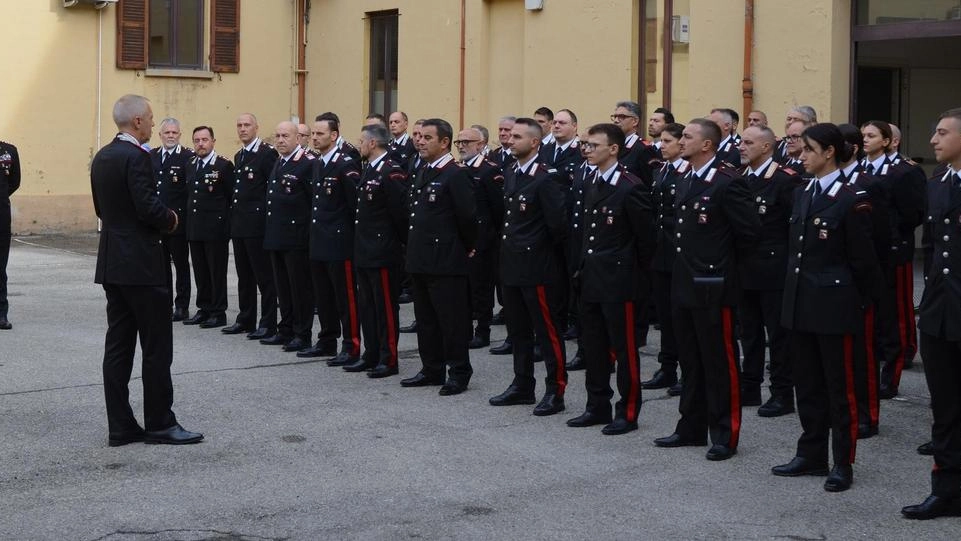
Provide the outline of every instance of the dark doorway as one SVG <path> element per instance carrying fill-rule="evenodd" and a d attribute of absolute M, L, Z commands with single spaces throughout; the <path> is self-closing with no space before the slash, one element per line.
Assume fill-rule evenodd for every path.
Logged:
<path fill-rule="evenodd" d="M 857 93 L 856 122 L 859 126 L 870 120 L 883 120 L 899 124 L 899 99 L 897 94 L 900 78 L 899 70 L 895 68 L 859 67 L 857 74 Z"/>

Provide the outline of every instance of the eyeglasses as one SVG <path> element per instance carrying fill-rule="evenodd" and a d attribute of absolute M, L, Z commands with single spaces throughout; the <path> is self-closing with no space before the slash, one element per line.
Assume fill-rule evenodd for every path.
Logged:
<path fill-rule="evenodd" d="M 458 146 L 465 145 L 471 143 L 479 142 L 481 140 L 455 140 L 453 143 Z"/>
<path fill-rule="evenodd" d="M 784 139 L 790 141 L 797 141 L 801 140 L 802 136 L 798 135 L 785 135 Z"/>
<path fill-rule="evenodd" d="M 639 118 L 635 115 L 616 114 L 612 114 L 611 117 L 610 117 L 612 121 L 620 121 L 624 120 L 628 118 Z"/>
<path fill-rule="evenodd" d="M 583 149 L 590 152 L 601 146 L 610 146 L 609 144 L 603 143 L 594 143 L 585 141 L 581 141 L 580 144 Z"/>

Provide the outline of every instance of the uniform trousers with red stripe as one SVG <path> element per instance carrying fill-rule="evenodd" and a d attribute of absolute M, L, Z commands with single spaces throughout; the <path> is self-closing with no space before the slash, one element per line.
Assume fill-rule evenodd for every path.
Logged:
<path fill-rule="evenodd" d="M 873 427 L 877 427 L 879 423 L 879 414 L 880 402 L 879 395 L 880 365 L 877 354 L 877 346 L 878 342 L 876 330 L 879 323 L 878 313 L 875 306 L 871 305 L 865 309 L 865 317 L 864 334 L 858 336 L 854 348 L 854 368 L 855 388 L 857 400 L 858 424 Z"/>
<path fill-rule="evenodd" d="M 399 314 L 399 300 L 401 277 L 397 269 L 382 267 L 380 268 L 358 268 L 356 272 L 363 338 L 365 349 L 364 356 L 369 364 L 377 364 L 396 369 L 398 365 L 398 351 L 397 347 L 399 328 L 398 318 Z"/>
<path fill-rule="evenodd" d="M 330 261 L 318 261 L 310 260 L 310 271 L 314 302 L 320 325 L 317 346 L 322 349 L 331 349 L 336 348 L 338 338 L 342 336 L 342 348 L 352 357 L 358 357 L 360 353 L 360 324 L 357 303 L 357 291 L 352 260 Z"/>
<path fill-rule="evenodd" d="M 616 381 L 620 399 L 615 403 L 614 417 L 637 423 L 641 405 L 640 369 L 637 343 L 636 302 L 581 302 L 580 312 L 581 320 L 581 337 L 586 368 L 585 385 L 588 395 L 586 411 L 603 417 L 610 414 L 610 400 L 614 396 L 610 384 L 611 362 L 616 362 Z"/>
<path fill-rule="evenodd" d="M 917 343 L 914 313 L 913 284 L 913 266 L 909 263 L 894 267 L 895 283 L 884 290 L 879 307 L 879 348 L 882 353 L 883 364 L 881 368 L 881 385 L 896 390 L 899 386 L 902 372 L 906 363 L 914 359 L 917 348 Z"/>
<path fill-rule="evenodd" d="M 803 431 L 797 443 L 797 455 L 817 463 L 827 463 L 829 435 L 835 465 L 854 463 L 857 438 L 857 410 L 854 386 L 854 351 L 859 335 L 829 335 L 795 331 L 791 335 L 793 377 L 795 384 L 798 413 Z"/>
<path fill-rule="evenodd" d="M 922 332 L 920 336 L 920 344 L 926 378 L 931 398 L 931 406 L 933 414 L 932 441 L 934 448 L 934 467 L 932 471 L 932 494 L 952 499 L 961 497 L 961 365 L 958 361 L 961 356 L 961 342 L 949 340 Z"/>
<path fill-rule="evenodd" d="M 680 417 L 675 432 L 684 439 L 701 440 L 707 431 L 713 443 L 735 449 L 738 444 L 741 420 L 740 382 L 738 345 L 735 337 L 733 307 L 716 305 L 702 308 L 674 307 L 673 319 L 678 348 L 680 365 L 684 380 L 679 407 Z"/>
<path fill-rule="evenodd" d="M 535 336 L 539 343 L 546 370 L 545 393 L 564 397 L 567 381 L 565 344 L 559 326 L 566 308 L 566 281 L 558 284 L 531 286 L 516 286 L 502 285 L 506 324 L 508 333 L 513 342 L 514 378 L 512 384 L 525 390 L 533 391 L 535 384 L 533 355 Z"/>

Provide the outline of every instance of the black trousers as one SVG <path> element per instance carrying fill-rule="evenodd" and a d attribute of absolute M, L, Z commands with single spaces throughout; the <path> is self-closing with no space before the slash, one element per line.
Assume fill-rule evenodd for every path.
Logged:
<path fill-rule="evenodd" d="M 227 241 L 189 241 L 190 250 L 197 290 L 197 305 L 200 313 L 205 314 L 209 317 L 215 317 L 224 316 L 227 308 L 227 281 L 228 247 Z"/>
<path fill-rule="evenodd" d="M 173 296 L 172 302 L 175 307 L 185 310 L 189 309 L 191 292 L 191 283 L 188 242 L 185 235 L 163 236 L 162 240 L 167 256 L 167 281 Z M 174 272 L 169 271 L 171 262 L 174 268 Z"/>
<path fill-rule="evenodd" d="M 471 330 L 469 285 L 467 276 L 439 275 L 411 273 L 411 283 L 414 300 L 414 310 L 417 327 L 418 349 L 423 366 L 421 372 L 429 377 L 442 377 L 447 365 L 449 378 L 463 385 L 467 385 L 473 372 L 470 362 L 468 344 L 470 340 Z"/>
<path fill-rule="evenodd" d="M 588 395 L 586 410 L 602 416 L 610 415 L 610 403 L 613 393 L 610 383 L 611 362 L 616 362 L 616 374 L 619 399 L 614 408 L 614 416 L 636 423 L 641 406 L 640 366 L 638 352 L 635 302 L 604 303 L 582 302 L 580 311 L 582 344 L 586 367 L 585 384 Z"/>
<path fill-rule="evenodd" d="M 951 341 L 921 332 L 920 342 L 925 374 L 931 397 L 931 406 L 933 414 L 932 439 L 934 447 L 934 467 L 931 475 L 932 487 L 932 494 L 949 498 L 961 498 L 961 365 L 958 361 L 961 356 L 961 342 Z"/>
<path fill-rule="evenodd" d="M 864 334 L 856 338 L 854 350 L 854 368 L 855 388 L 857 405 L 858 423 L 875 427 L 879 425 L 879 414 L 880 402 L 879 395 L 880 365 L 877 358 L 877 349 L 878 340 L 876 333 L 879 316 L 874 305 L 865 308 Z"/>
<path fill-rule="evenodd" d="M 533 356 L 535 335 L 539 343 L 546 370 L 545 393 L 563 397 L 567 384 L 565 343 L 561 336 L 559 325 L 563 314 L 566 310 L 566 295 L 567 285 L 566 281 L 556 285 L 543 285 L 524 287 L 502 285 L 507 331 L 513 342 L 513 358 L 514 376 L 512 384 L 526 390 L 534 391 L 535 385 Z"/>
<path fill-rule="evenodd" d="M 678 365 L 678 355 L 677 344 L 672 317 L 672 307 L 671 292 L 672 274 L 668 272 L 654 271 L 653 276 L 654 289 L 653 295 L 661 328 L 660 333 L 660 350 L 658 354 L 658 361 L 661 366 L 661 370 L 670 373 L 676 374 Z"/>
<path fill-rule="evenodd" d="M 885 289 L 879 308 L 879 348 L 882 352 L 881 385 L 897 389 L 900 383 L 901 375 L 906 362 L 914 358 L 917 348 L 913 293 L 913 266 L 908 263 L 895 267 L 895 284 Z"/>
<path fill-rule="evenodd" d="M 386 268 L 358 268 L 356 272 L 363 338 L 365 349 L 364 355 L 367 361 L 393 368 L 398 367 L 398 348 L 400 276 L 396 269 Z"/>
<path fill-rule="evenodd" d="M 277 296 L 269 254 L 263 248 L 263 237 L 233 239 L 234 259 L 238 280 L 238 296 L 239 312 L 235 322 L 249 329 L 258 328 L 267 329 L 271 335 L 277 330 Z M 257 321 L 257 295 L 259 289 L 261 300 L 261 318 Z"/>
<path fill-rule="evenodd" d="M 352 357 L 357 357 L 361 354 L 360 347 L 360 323 L 357 304 L 357 291 L 352 261 L 316 261 L 310 260 L 310 272 L 314 298 L 314 303 L 320 324 L 317 345 L 323 349 L 336 348 L 338 338 L 342 336 L 343 350 L 348 352 Z"/>
<path fill-rule="evenodd" d="M 280 312 L 280 320 L 277 327 L 277 334 L 289 338 L 297 337 L 307 342 L 311 339 L 313 300 L 308 257 L 306 249 L 282 251 L 269 251 Z"/>
<path fill-rule="evenodd" d="M 797 408 L 803 432 L 797 443 L 797 455 L 816 462 L 826 463 L 828 456 L 828 441 L 830 436 L 834 464 L 852 464 L 855 460 L 858 427 L 854 385 L 854 357 L 855 343 L 860 337 L 853 335 L 823 335 L 796 331 L 791 333 L 792 372 L 797 398 Z"/>
<path fill-rule="evenodd" d="M 673 316 L 681 369 L 684 379 L 679 407 L 680 417 L 675 432 L 686 439 L 702 439 L 707 431 L 713 443 L 737 448 L 741 421 L 740 382 L 738 345 L 735 337 L 733 308 L 728 306 L 716 306 L 704 308 L 681 308 L 674 306 Z"/>
<path fill-rule="evenodd" d="M 787 333 L 780 324 L 783 290 L 743 290 L 738 309 L 743 352 L 742 371 L 742 388 L 746 390 L 759 389 L 764 380 L 764 373 L 766 342 L 770 340 L 770 356 L 771 362 L 770 391 L 772 396 L 792 397 L 791 367 L 787 359 Z"/>
<path fill-rule="evenodd" d="M 166 429 L 178 423 L 172 410 L 173 392 L 170 368 L 172 361 L 172 312 L 169 302 L 169 289 L 164 286 L 136 286 L 105 284 L 107 326 L 103 364 L 104 389 L 109 431 L 113 433 L 135 431 L 139 426 L 129 403 L 129 383 L 139 335 L 142 354 L 142 376 L 144 403 L 144 427 L 149 431 Z"/>
<path fill-rule="evenodd" d="M 7 292 L 7 283 L 8 279 L 7 272 L 7 266 L 9 258 L 9 252 L 11 241 L 11 234 L 9 230 L 5 232 L 0 232 L 0 317 L 7 317 L 9 308 Z"/>
<path fill-rule="evenodd" d="M 494 297 L 494 277 L 495 261 L 493 255 L 489 250 L 477 253 L 469 260 L 469 278 L 471 293 L 472 318 L 477 321 L 476 331 L 480 334 L 489 334 L 491 321 L 493 317 Z"/>

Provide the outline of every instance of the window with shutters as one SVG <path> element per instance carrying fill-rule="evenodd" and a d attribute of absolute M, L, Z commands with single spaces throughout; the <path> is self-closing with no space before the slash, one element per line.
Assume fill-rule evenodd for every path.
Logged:
<path fill-rule="evenodd" d="M 145 69 L 149 68 L 199 70 L 208 69 L 212 71 L 235 73 L 239 71 L 239 32 L 240 0 L 120 0 L 117 11 L 117 67 L 125 69 Z M 209 16 L 210 23 L 209 43 L 205 44 L 205 19 Z"/>
<path fill-rule="evenodd" d="M 369 22 L 370 50 L 369 113 L 378 113 L 387 115 L 396 110 L 398 73 L 397 67 L 398 57 L 398 11 L 393 11 L 368 13 Z"/>

